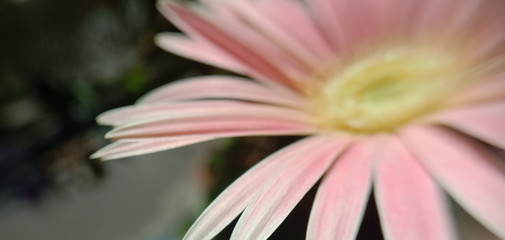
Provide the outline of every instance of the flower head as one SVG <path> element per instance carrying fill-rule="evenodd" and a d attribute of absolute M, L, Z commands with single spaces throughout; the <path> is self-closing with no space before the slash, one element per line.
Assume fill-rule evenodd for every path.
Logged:
<path fill-rule="evenodd" d="M 202 0 L 197 5 L 182 5 L 169 1 L 159 1 L 160 11 L 188 35 L 165 33 L 156 37 L 159 46 L 174 53 L 236 72 L 250 78 L 227 76 L 208 76 L 182 80 L 157 89 L 132 106 L 106 112 L 98 118 L 99 122 L 115 126 L 106 136 L 117 141 L 97 153 L 93 157 L 112 159 L 158 151 L 223 137 L 265 135 L 304 135 L 308 137 L 281 150 L 256 165 L 225 190 L 203 213 L 186 235 L 185 239 L 210 239 L 240 215 L 231 239 L 267 239 L 314 184 L 321 179 L 311 213 L 306 239 L 353 239 L 356 235 L 369 195 L 373 187 L 384 234 L 387 239 L 454 239 L 455 235 L 443 191 L 498 237 L 505 238 L 505 169 L 503 163 L 505 147 L 505 17 L 505 2 L 501 0 L 303 0 Z"/>

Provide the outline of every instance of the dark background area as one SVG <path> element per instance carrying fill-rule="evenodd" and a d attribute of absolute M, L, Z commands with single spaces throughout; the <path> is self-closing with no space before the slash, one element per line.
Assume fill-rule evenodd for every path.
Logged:
<path fill-rule="evenodd" d="M 107 176 L 107 170 L 99 161 L 89 159 L 89 155 L 107 143 L 102 137 L 108 128 L 97 126 L 94 119 L 99 113 L 117 107 L 131 104 L 149 90 L 168 82 L 187 76 L 204 74 L 215 70 L 209 67 L 166 53 L 154 45 L 153 38 L 157 32 L 177 30 L 157 12 L 155 0 L 0 0 L 0 206 L 6 201 L 26 200 L 36 202 L 63 185 L 85 186 L 98 183 L 101 178 Z"/>

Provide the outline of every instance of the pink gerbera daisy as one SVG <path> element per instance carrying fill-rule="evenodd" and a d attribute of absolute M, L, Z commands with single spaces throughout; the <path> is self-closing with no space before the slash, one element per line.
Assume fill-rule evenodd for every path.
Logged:
<path fill-rule="evenodd" d="M 97 158 L 110 159 L 154 152 L 223 137 L 266 135 L 304 135 L 308 137 L 281 150 L 257 164 L 226 189 L 202 214 L 187 233 L 184 239 L 209 240 L 240 215 L 231 237 L 238 240 L 267 239 L 283 221 L 312 186 L 321 180 L 313 205 L 307 230 L 307 239 L 355 239 L 372 187 L 376 199 L 382 227 L 386 239 L 455 239 L 455 235 L 444 191 L 497 237 L 505 239 L 505 169 L 503 163 L 505 152 L 505 0 L 203 0 L 195 4 L 182 5 L 169 1 L 159 1 L 161 12 L 188 35 L 165 33 L 157 37 L 158 45 L 173 53 L 230 70 L 249 78 L 230 76 L 208 76 L 182 80 L 157 89 L 132 106 L 109 111 L 98 117 L 100 123 L 115 126 L 106 136 L 117 141 L 95 154 Z"/>

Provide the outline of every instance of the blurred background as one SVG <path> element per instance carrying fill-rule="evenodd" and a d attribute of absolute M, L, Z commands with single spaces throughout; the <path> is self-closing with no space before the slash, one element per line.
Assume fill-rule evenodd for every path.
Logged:
<path fill-rule="evenodd" d="M 208 74 L 218 70 L 166 53 L 153 45 L 153 34 L 164 31 L 177 31 L 157 11 L 154 0 L 0 0 L 0 240 L 86 239 L 103 240 L 128 239 L 179 239 L 179 236 L 207 202 L 199 170 L 208 145 L 198 145 L 147 156 L 103 163 L 89 158 L 90 154 L 107 144 L 103 137 L 108 128 L 97 126 L 94 119 L 102 111 L 130 104 L 149 90 L 168 82 L 188 76 Z"/>

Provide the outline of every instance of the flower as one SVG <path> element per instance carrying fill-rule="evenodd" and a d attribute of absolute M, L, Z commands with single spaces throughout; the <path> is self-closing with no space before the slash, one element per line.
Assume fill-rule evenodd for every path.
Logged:
<path fill-rule="evenodd" d="M 373 187 L 385 239 L 455 239 L 455 235 L 444 191 L 498 238 L 505 238 L 505 169 L 503 163 L 505 152 L 505 14 L 505 2 L 501 0 L 383 0 L 202 0 L 198 4 L 183 5 L 168 1 L 159 1 L 160 11 L 188 35 L 165 33 L 156 38 L 158 45 L 173 53 L 230 70 L 250 78 L 231 76 L 208 76 L 182 80 L 159 88 L 140 100 L 137 104 L 107 112 L 98 117 L 98 122 L 115 127 L 106 137 L 117 140 L 92 157 L 111 159 L 158 151 L 223 137 L 265 135 L 304 135 L 308 136 L 263 160 L 234 182 L 206 209 L 187 233 L 185 239 L 211 239 L 240 214 L 231 239 L 267 239 L 313 185 L 321 179 L 308 223 L 307 239 L 352 239 L 356 236 L 367 200 Z"/>

